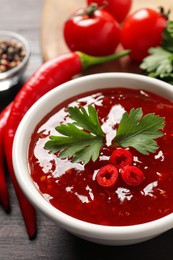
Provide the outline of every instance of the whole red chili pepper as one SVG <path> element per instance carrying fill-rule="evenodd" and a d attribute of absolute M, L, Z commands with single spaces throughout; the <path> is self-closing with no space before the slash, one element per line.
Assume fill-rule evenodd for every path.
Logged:
<path fill-rule="evenodd" d="M 0 114 L 0 200 L 2 205 L 5 210 L 5 211 L 9 211 L 10 207 L 10 202 L 8 190 L 5 176 L 4 161 L 5 157 L 4 148 L 4 137 L 5 129 L 10 112 L 12 104 L 11 102 Z"/>
<path fill-rule="evenodd" d="M 93 57 L 79 52 L 75 52 L 62 55 L 47 62 L 42 65 L 24 85 L 15 98 L 13 104 L 9 118 L 7 126 L 7 130 L 5 134 L 5 151 L 7 159 L 7 162 L 10 174 L 16 193 L 23 216 L 29 237 L 31 238 L 35 235 L 36 231 L 36 221 L 35 210 L 28 201 L 22 191 L 17 182 L 13 168 L 12 159 L 12 148 L 14 136 L 17 128 L 22 118 L 31 105 L 43 95 L 47 92 L 60 84 L 70 80 L 76 75 L 81 73 L 83 69 L 85 69 L 93 65 L 110 61 L 115 60 L 119 58 L 129 54 L 130 52 L 128 49 L 119 53 L 103 57 Z"/>

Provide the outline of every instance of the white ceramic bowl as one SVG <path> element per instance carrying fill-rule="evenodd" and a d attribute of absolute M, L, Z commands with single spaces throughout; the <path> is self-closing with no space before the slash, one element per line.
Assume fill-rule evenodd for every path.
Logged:
<path fill-rule="evenodd" d="M 13 159 L 14 167 L 17 179 L 23 191 L 34 206 L 47 216 L 50 219 L 68 231 L 80 237 L 93 242 L 108 245 L 128 245 L 144 241 L 152 238 L 172 228 L 173 228 L 173 214 L 168 215 L 160 219 L 148 223 L 130 226 L 122 226 L 114 227 L 98 225 L 89 223 L 76 219 L 65 214 L 55 208 L 45 200 L 36 187 L 30 175 L 28 168 L 28 162 L 27 158 L 28 146 L 32 132 L 39 121 L 59 103 L 68 98 L 84 92 L 89 91 L 94 89 L 115 87 L 123 86 L 135 89 L 144 89 L 156 93 L 169 99 L 173 100 L 173 87 L 168 84 L 155 79 L 139 75 L 124 73 L 104 73 L 89 76 L 85 76 L 77 79 L 72 80 L 54 89 L 45 95 L 31 107 L 22 120 L 19 126 L 15 137 L 13 149 Z"/>

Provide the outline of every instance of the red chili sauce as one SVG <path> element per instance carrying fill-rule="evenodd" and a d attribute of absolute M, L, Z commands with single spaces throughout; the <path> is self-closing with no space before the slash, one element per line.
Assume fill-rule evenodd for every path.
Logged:
<path fill-rule="evenodd" d="M 173 103 L 164 98 L 146 91 L 140 90 L 132 90 L 124 88 L 112 89 L 102 89 L 86 93 L 67 100 L 59 105 L 40 122 L 33 133 L 30 144 L 28 157 L 31 175 L 38 188 L 45 199 L 58 209 L 67 214 L 78 219 L 97 224 L 115 226 L 130 225 L 148 222 L 162 217 L 173 212 L 173 111 Z M 156 140 L 159 146 L 155 154 L 143 155 L 135 150 L 130 148 L 133 155 L 133 164 L 143 171 L 145 175 L 145 180 L 137 187 L 128 186 L 120 177 L 117 183 L 112 188 L 104 188 L 98 184 L 95 177 L 98 170 L 103 166 L 107 164 L 110 156 L 114 148 L 109 147 L 111 141 L 115 134 L 116 129 L 125 111 L 129 112 L 133 108 L 138 108 L 142 108 L 144 114 L 153 113 L 165 118 L 164 135 Z M 79 163 L 73 163 L 68 159 L 60 159 L 54 154 L 50 154 L 49 151 L 44 149 L 44 145 L 48 140 L 50 135 L 58 135 L 54 128 L 59 124 L 71 122 L 68 116 L 67 107 L 93 104 L 97 110 L 102 128 L 107 137 L 107 142 L 102 149 L 99 157 L 96 162 L 90 162 L 86 165 Z"/>

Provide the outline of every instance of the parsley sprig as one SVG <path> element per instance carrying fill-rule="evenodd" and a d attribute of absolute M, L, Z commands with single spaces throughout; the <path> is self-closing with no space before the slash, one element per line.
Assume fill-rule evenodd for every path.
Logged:
<path fill-rule="evenodd" d="M 164 30 L 163 36 L 163 40 L 160 46 L 154 48 L 150 48 L 148 52 L 149 52 L 149 54 L 143 61 L 140 65 L 140 68 L 144 70 L 148 76 L 149 76 L 160 79 L 167 82 L 171 84 L 173 84 L 173 21 L 167 21 L 167 26 Z"/>
<path fill-rule="evenodd" d="M 84 107 L 79 108 L 77 107 L 68 107 L 69 117 L 75 122 L 71 123 L 66 124 L 68 125 L 63 124 L 56 127 L 55 130 L 64 136 L 49 136 L 50 140 L 45 144 L 45 148 L 49 150 L 53 153 L 60 151 L 59 157 L 61 158 L 72 157 L 72 162 L 82 162 L 85 164 L 87 164 L 91 158 L 94 161 L 96 161 L 99 155 L 100 150 L 104 142 L 104 133 L 101 128 L 98 118 L 98 115 L 96 111 L 93 106 L 89 105 L 88 108 L 88 113 Z"/>
<path fill-rule="evenodd" d="M 72 162 L 81 162 L 86 165 L 90 160 L 95 161 L 98 159 L 101 147 L 104 145 L 105 139 L 105 135 L 102 129 L 99 121 L 97 112 L 93 106 L 89 105 L 87 110 L 83 107 L 68 107 L 69 116 L 73 121 L 73 123 L 63 124 L 60 125 L 55 128 L 57 132 L 62 135 L 54 136 L 49 136 L 50 140 L 46 142 L 45 149 L 47 149 L 52 153 L 59 152 L 58 156 L 61 158 L 72 158 Z M 154 114 L 148 114 L 143 117 L 143 113 L 141 107 L 136 109 L 131 109 L 130 113 L 125 112 L 123 115 L 117 130 L 117 132 L 112 144 L 123 147 L 132 147 L 139 151 L 140 153 L 144 154 L 153 153 L 157 150 L 158 146 L 154 139 L 160 137 L 164 134 L 161 130 L 164 126 L 164 118 L 157 116 Z"/>

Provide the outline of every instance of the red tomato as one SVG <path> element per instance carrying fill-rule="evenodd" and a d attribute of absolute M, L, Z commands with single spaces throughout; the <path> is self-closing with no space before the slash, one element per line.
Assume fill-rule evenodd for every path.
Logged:
<path fill-rule="evenodd" d="M 143 8 L 138 10 L 132 14 L 128 17 L 127 17 L 122 26 L 121 31 L 121 42 L 124 48 L 127 49 L 131 49 L 131 58 L 137 61 L 141 62 L 148 54 L 148 50 L 149 48 L 159 46 L 162 40 L 163 40 L 162 35 L 164 28 L 166 27 L 167 21 L 165 17 L 157 12 L 151 9 L 147 8 Z"/>
<path fill-rule="evenodd" d="M 114 53 L 114 52 L 120 41 L 120 29 L 118 24 L 115 20 L 110 14 L 105 11 L 101 10 L 95 10 L 92 15 L 84 14 L 86 11 L 83 7 L 73 13 L 71 17 L 64 25 L 64 38 L 67 45 L 71 51 L 80 51 L 86 53 L 90 55 L 99 56 L 103 56 L 108 55 Z"/>
<path fill-rule="evenodd" d="M 98 4 L 100 6 L 106 5 L 104 9 L 106 11 L 113 15 L 113 16 L 120 24 L 123 21 L 129 12 L 132 4 L 132 0 L 87 0 L 88 5 L 89 5 L 93 2 Z"/>

